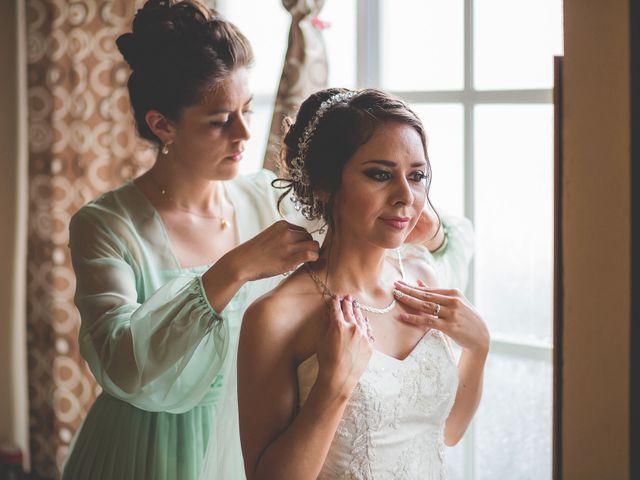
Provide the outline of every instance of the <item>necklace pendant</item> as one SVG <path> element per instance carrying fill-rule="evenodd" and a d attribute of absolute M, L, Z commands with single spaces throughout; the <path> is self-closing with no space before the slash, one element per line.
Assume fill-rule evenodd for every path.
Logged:
<path fill-rule="evenodd" d="M 229 224 L 226 219 L 222 219 L 220 225 L 220 226 L 222 230 L 226 230 L 228 228 Z"/>

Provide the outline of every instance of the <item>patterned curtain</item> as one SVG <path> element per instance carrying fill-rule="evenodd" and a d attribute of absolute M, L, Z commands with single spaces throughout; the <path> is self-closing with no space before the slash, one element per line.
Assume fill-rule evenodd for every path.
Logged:
<path fill-rule="evenodd" d="M 153 161 L 152 150 L 137 139 L 129 106 L 126 85 L 129 72 L 115 45 L 115 38 L 130 27 L 134 12 L 144 1 L 118 0 L 26 0 L 28 60 L 29 188 L 27 336 L 30 409 L 30 449 L 33 469 L 49 478 L 58 477 L 70 441 L 99 389 L 78 351 L 79 316 L 73 303 L 75 282 L 68 251 L 68 226 L 71 215 L 89 200 L 135 176 Z"/>
<path fill-rule="evenodd" d="M 282 134 L 282 121 L 287 116 L 294 117 L 297 108 L 306 97 L 316 91 L 327 87 L 328 67 L 325 44 L 322 35 L 323 24 L 317 17 L 326 0 L 282 0 L 283 5 L 291 15 L 292 19 L 283 69 L 276 98 L 269 136 L 268 144 L 264 160 L 264 167 L 275 171 L 280 145 L 280 138 Z"/>

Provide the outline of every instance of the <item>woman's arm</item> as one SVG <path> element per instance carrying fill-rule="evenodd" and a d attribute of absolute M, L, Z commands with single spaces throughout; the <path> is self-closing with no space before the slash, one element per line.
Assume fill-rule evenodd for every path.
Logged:
<path fill-rule="evenodd" d="M 320 471 L 349 397 L 371 354 L 371 348 L 361 314 L 352 310 L 351 303 L 344 301 L 341 309 L 336 300 L 332 305 L 331 318 L 323 344 L 318 352 L 319 372 L 317 380 L 301 410 L 296 414 L 297 389 L 296 366 L 290 349 L 294 340 L 292 324 L 277 305 L 267 297 L 250 307 L 243 322 L 238 359 L 238 389 L 241 439 L 247 480 L 268 479 L 315 479 Z"/>
<path fill-rule="evenodd" d="M 307 233 L 285 233 L 287 222 L 273 226 L 237 249 L 235 255 L 227 254 L 202 277 L 181 276 L 165 284 L 150 297 L 142 301 L 138 292 L 153 272 L 141 273 L 147 266 L 134 256 L 121 238 L 130 228 L 121 218 L 108 211 L 93 206 L 83 209 L 74 216 L 70 225 L 70 249 L 77 281 L 75 300 L 82 319 L 79 339 L 81 352 L 101 386 L 110 394 L 145 410 L 179 412 L 186 411 L 199 402 L 226 361 L 229 342 L 229 323 L 219 314 L 246 279 L 266 274 L 283 266 L 277 262 L 289 257 L 291 267 L 305 255 L 310 256 L 312 243 Z M 242 256 L 266 255 L 264 261 L 241 262 Z M 300 242 L 290 242 L 288 236 L 306 238 Z M 259 270 L 241 270 L 242 266 L 259 266 Z M 280 253 L 270 255 L 275 249 Z"/>
<path fill-rule="evenodd" d="M 445 424 L 444 441 L 447 446 L 453 446 L 457 444 L 463 436 L 471 421 L 479 405 L 482 394 L 484 366 L 489 349 L 481 349 L 477 350 L 469 349 L 463 349 L 458 368 L 459 372 L 459 381 L 454 404 Z"/>

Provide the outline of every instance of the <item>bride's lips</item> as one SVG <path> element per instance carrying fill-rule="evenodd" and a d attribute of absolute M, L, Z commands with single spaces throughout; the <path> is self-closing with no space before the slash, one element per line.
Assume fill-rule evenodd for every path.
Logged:
<path fill-rule="evenodd" d="M 379 217 L 383 222 L 389 226 L 397 230 L 403 230 L 408 226 L 410 221 L 410 217 L 385 217 L 387 218 Z"/>
<path fill-rule="evenodd" d="M 231 160 L 237 162 L 239 162 L 242 158 L 242 152 L 244 151 L 239 151 L 225 157 L 225 159 Z"/>

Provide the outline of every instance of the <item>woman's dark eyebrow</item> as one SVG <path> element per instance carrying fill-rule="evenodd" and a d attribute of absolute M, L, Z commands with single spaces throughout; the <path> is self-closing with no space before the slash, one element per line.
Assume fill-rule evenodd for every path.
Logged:
<path fill-rule="evenodd" d="M 392 168 L 397 166 L 397 163 L 393 161 L 380 159 L 374 159 L 366 161 L 362 164 L 365 165 L 369 163 L 373 163 L 378 164 Z M 412 164 L 411 163 L 411 168 L 426 166 L 426 162 L 417 162 Z"/>
<path fill-rule="evenodd" d="M 220 114 L 231 113 L 235 110 L 231 109 L 225 109 L 223 108 L 212 112 L 208 112 L 207 115 L 215 115 Z M 242 105 L 245 106 L 245 107 L 253 101 L 254 97 L 252 94 L 247 101 Z"/>

